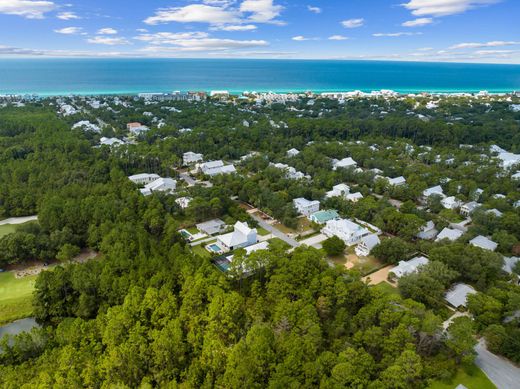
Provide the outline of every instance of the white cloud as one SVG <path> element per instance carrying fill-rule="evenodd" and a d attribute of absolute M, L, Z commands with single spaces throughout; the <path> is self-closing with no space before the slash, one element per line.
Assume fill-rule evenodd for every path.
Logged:
<path fill-rule="evenodd" d="M 82 19 L 76 13 L 72 12 L 59 12 L 56 17 L 59 19 L 64 20 L 73 20 Z"/>
<path fill-rule="evenodd" d="M 355 28 L 362 27 L 364 24 L 364 19 L 362 18 L 359 18 L 355 19 L 350 19 L 342 21 L 341 24 L 346 28 Z"/>
<path fill-rule="evenodd" d="M 350 38 L 340 35 L 333 35 L 329 37 L 328 40 L 339 41 L 347 40 Z"/>
<path fill-rule="evenodd" d="M 308 11 L 309 11 L 316 14 L 320 14 L 322 11 L 322 9 L 318 7 L 314 6 L 309 6 L 311 5 L 307 6 Z"/>
<path fill-rule="evenodd" d="M 405 36 L 422 35 L 422 33 L 418 32 L 414 33 L 410 32 L 397 32 L 395 33 L 377 33 L 371 34 L 375 37 L 398 37 Z"/>
<path fill-rule="evenodd" d="M 438 17 L 462 13 L 473 8 L 480 6 L 494 4 L 499 2 L 502 0 L 410 0 L 410 1 L 402 5 L 409 10 L 416 16 L 431 16 Z"/>
<path fill-rule="evenodd" d="M 505 46 L 520 45 L 520 42 L 516 41 L 489 41 L 491 42 L 469 43 L 462 43 L 455 45 L 451 46 L 450 49 L 460 49 L 475 48 L 496 47 Z"/>
<path fill-rule="evenodd" d="M 180 40 L 195 39 L 201 39 L 209 37 L 209 34 L 205 32 L 187 32 L 179 33 L 163 32 L 154 33 L 142 34 L 138 36 L 134 37 L 134 39 L 145 42 L 155 45 L 168 44 L 174 44 Z"/>
<path fill-rule="evenodd" d="M 305 37 L 301 35 L 297 36 L 292 37 L 292 40 L 295 41 L 306 41 L 319 40 L 319 38 L 311 37 Z"/>
<path fill-rule="evenodd" d="M 194 4 L 183 7 L 176 7 L 157 10 L 154 16 L 145 19 L 145 23 L 152 25 L 171 22 L 191 23 L 226 24 L 231 24 L 240 23 L 239 13 L 234 10 L 225 9 L 218 6 L 214 6 L 202 4 Z"/>
<path fill-rule="evenodd" d="M 101 28 L 103 29 L 99 29 L 97 33 L 99 35 L 114 35 L 118 34 L 118 31 L 116 29 L 110 28 Z"/>
<path fill-rule="evenodd" d="M 403 23 L 402 24 L 403 27 L 419 27 L 431 24 L 433 23 L 433 19 L 431 18 L 418 18 L 414 20 L 407 21 Z"/>
<path fill-rule="evenodd" d="M 60 34 L 71 35 L 79 34 L 82 32 L 82 28 L 80 27 L 64 27 L 66 28 L 56 29 L 53 31 Z"/>
<path fill-rule="evenodd" d="M 87 39 L 87 42 L 93 44 L 99 44 L 112 46 L 117 45 L 126 45 L 131 43 L 126 39 L 121 37 L 97 36 L 91 38 Z"/>
<path fill-rule="evenodd" d="M 246 25 L 225 25 L 213 26 L 209 29 L 214 30 L 227 31 L 231 32 L 238 31 L 252 31 L 257 29 L 257 25 L 248 24 L 244 24 Z"/>
<path fill-rule="evenodd" d="M 56 9 L 56 4 L 51 1 L 37 0 L 0 0 L 0 14 L 15 15 L 24 17 L 30 19 L 43 19 L 45 14 Z"/>
<path fill-rule="evenodd" d="M 250 14 L 248 20 L 259 23 L 274 23 L 281 24 L 282 22 L 274 20 L 280 15 L 280 13 L 285 8 L 279 5 L 275 5 L 273 0 L 245 0 L 241 3 L 240 8 L 241 12 Z"/>

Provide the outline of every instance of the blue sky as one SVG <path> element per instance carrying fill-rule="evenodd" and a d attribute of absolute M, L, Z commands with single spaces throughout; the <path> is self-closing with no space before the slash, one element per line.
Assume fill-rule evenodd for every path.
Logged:
<path fill-rule="evenodd" d="M 520 63 L 520 0 L 253 0 L 71 0 L 0 0 L 0 57 L 50 56 L 61 57 L 153 57 L 354 59 Z"/>

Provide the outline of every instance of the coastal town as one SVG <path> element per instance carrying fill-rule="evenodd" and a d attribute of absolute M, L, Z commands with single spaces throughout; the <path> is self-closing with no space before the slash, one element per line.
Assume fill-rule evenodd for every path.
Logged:
<path fill-rule="evenodd" d="M 519 362 L 520 274 L 520 145 L 520 94 L 463 93 L 459 94 L 400 94 L 392 91 L 329 93 L 230 93 L 223 90 L 208 92 L 143 93 L 135 96 L 74 96 L 43 98 L 36 96 L 0 96 L 0 106 L 11 124 L 18 111 L 55 117 L 57 127 L 91 155 L 89 177 L 76 168 L 55 183 L 82 192 L 89 188 L 90 201 L 79 198 L 64 206 L 53 201 L 61 189 L 49 187 L 44 198 L 22 198 L 18 188 L 1 188 L 0 219 L 39 214 L 21 225 L 0 224 L 0 263 L 5 275 L 38 258 L 51 265 L 38 272 L 53 274 L 66 263 L 87 250 L 96 253 L 84 261 L 86 266 L 100 266 L 117 252 L 132 256 L 142 233 L 167 251 L 182 250 L 232 284 L 256 284 L 276 269 L 274 257 L 297 261 L 298 256 L 314 255 L 342 279 L 356 279 L 396 308 L 412 300 L 439 321 L 432 339 L 449 338 L 451 322 L 472 323 L 476 340 L 457 357 L 469 359 L 499 388 L 512 388 L 520 378 Z M 13 141 L 9 152 L 15 160 L 29 154 Z M 20 136 L 33 127 L 22 124 L 9 136 Z M 115 227 L 120 217 L 144 231 L 137 234 L 124 222 Z M 51 320 L 53 314 L 47 311 L 40 320 Z M 132 204 L 108 208 L 121 195 L 117 203 Z M 121 245 L 118 234 L 130 240 Z M 53 242 L 51 246 L 41 244 L 42 238 Z M 449 367 L 456 374 L 458 366 Z"/>

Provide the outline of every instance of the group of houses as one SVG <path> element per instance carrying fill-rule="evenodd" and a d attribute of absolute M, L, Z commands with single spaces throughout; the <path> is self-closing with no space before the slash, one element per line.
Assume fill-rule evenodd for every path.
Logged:
<path fill-rule="evenodd" d="M 143 187 L 139 189 L 141 194 L 145 196 L 149 196 L 153 193 L 158 192 L 169 194 L 173 193 L 176 189 L 177 184 L 176 180 L 170 178 L 166 178 L 160 177 L 158 174 L 143 173 L 134 175 L 128 177 L 133 183 L 139 186 Z"/>

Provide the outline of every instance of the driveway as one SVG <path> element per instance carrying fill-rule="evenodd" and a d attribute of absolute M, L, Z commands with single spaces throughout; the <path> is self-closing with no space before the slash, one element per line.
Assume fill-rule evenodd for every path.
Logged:
<path fill-rule="evenodd" d="M 278 238 L 284 241 L 292 247 L 294 248 L 300 246 L 300 242 L 296 241 L 295 239 L 291 238 L 284 233 L 269 224 L 260 217 L 255 214 L 251 214 L 250 216 L 255 220 L 257 221 L 260 226 L 261 227 L 270 232 L 273 236 Z"/>
<path fill-rule="evenodd" d="M 322 248 L 322 247 L 321 243 L 328 238 L 323 234 L 318 234 L 307 239 L 300 241 L 300 245 L 305 245 L 317 248 L 318 249 Z"/>
<path fill-rule="evenodd" d="M 189 187 L 194 186 L 195 186 L 196 182 L 188 173 L 180 173 L 179 175 L 181 179 L 185 181 Z"/>
<path fill-rule="evenodd" d="M 515 389 L 519 388 L 520 378 L 520 369 L 507 360 L 496 355 L 488 351 L 485 346 L 485 342 L 482 338 L 475 348 L 477 355 L 475 362 L 476 364 L 488 377 L 497 387 L 499 389 Z"/>

